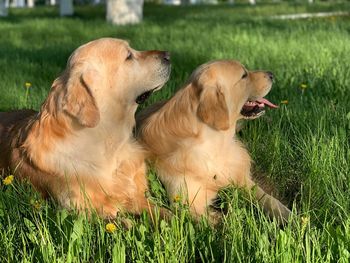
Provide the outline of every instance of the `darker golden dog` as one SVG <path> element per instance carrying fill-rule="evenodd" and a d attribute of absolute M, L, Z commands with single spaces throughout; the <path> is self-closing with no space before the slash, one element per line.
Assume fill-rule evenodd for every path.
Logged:
<path fill-rule="evenodd" d="M 258 71 L 249 71 L 237 61 L 223 60 L 210 62 L 201 66 L 194 72 L 185 86 L 181 89 L 169 100 L 154 105 L 139 114 L 137 118 L 137 138 L 149 152 L 158 175 L 167 190 L 170 200 L 178 199 L 179 195 L 190 206 L 190 210 L 194 216 L 198 217 L 208 212 L 208 207 L 217 196 L 219 190 L 232 184 L 236 186 L 248 189 L 255 188 L 253 192 L 268 214 L 275 217 L 281 222 L 287 220 L 291 211 L 279 201 L 262 190 L 251 178 L 251 159 L 248 152 L 235 135 L 237 121 L 243 118 L 254 119 L 264 114 L 264 106 L 277 107 L 264 98 L 271 89 L 273 77 L 272 72 Z"/>
<path fill-rule="evenodd" d="M 133 138 L 132 131 L 135 122 L 134 115 L 138 104 L 143 102 L 154 90 L 160 89 L 169 78 L 170 70 L 169 53 L 161 51 L 148 51 L 142 52 L 134 50 L 123 40 L 105 38 L 90 42 L 78 48 L 69 58 L 66 69 L 54 82 L 50 92 L 39 112 L 26 110 L 4 113 L 0 113 L 0 169 L 10 168 L 19 178 L 28 180 L 45 196 L 52 196 L 64 207 L 75 207 L 81 210 L 92 208 L 105 217 L 114 217 L 120 210 L 137 214 L 144 210 L 151 210 L 152 206 L 144 196 L 148 188 L 145 174 L 144 151 Z"/>

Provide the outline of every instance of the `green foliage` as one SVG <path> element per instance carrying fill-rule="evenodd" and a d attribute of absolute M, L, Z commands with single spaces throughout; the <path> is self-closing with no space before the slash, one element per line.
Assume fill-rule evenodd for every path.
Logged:
<path fill-rule="evenodd" d="M 122 217 L 112 222 L 118 227 L 112 234 L 106 231 L 107 222 L 92 216 L 78 215 L 55 206 L 51 201 L 43 201 L 28 185 L 15 183 L 8 185 L 0 184 L 0 262 L 235 262 L 350 262 L 350 171 L 349 167 L 350 153 L 350 68 L 350 20 L 348 16 L 289 21 L 269 19 L 270 15 L 299 12 L 342 10 L 349 10 L 349 4 L 319 4 L 309 5 L 280 3 L 276 4 L 263 4 L 253 7 L 244 4 L 234 5 L 176 7 L 145 5 L 145 20 L 141 25 L 117 27 L 105 23 L 103 7 L 76 7 L 77 13 L 73 18 L 59 18 L 57 9 L 51 8 L 10 10 L 10 17 L 0 19 L 0 80 L 0 111 L 28 107 L 38 109 L 47 94 L 52 82 L 64 68 L 69 54 L 78 46 L 90 40 L 106 36 L 128 39 L 135 49 L 153 49 L 168 50 L 172 52 L 173 70 L 171 79 L 163 89 L 152 96 L 145 106 L 171 96 L 184 82 L 194 68 L 208 60 L 224 58 L 237 58 L 250 69 L 268 69 L 275 73 L 276 81 L 268 99 L 274 102 L 289 101 L 277 110 L 270 111 L 262 118 L 247 123 L 242 136 L 255 162 L 255 169 L 274 185 L 278 194 L 290 207 L 294 207 L 294 218 L 282 229 L 266 218 L 256 204 L 237 189 L 227 189 L 220 194 L 224 207 L 228 212 L 220 226 L 213 230 L 204 219 L 199 223 L 192 222 L 186 209 L 177 212 L 169 224 L 143 215 L 140 219 L 125 215 L 134 225 L 129 231 L 122 227 Z M 154 173 L 150 172 L 152 201 L 167 206 L 166 194 Z M 25 82 L 30 82 L 33 86 L 26 88 Z"/>

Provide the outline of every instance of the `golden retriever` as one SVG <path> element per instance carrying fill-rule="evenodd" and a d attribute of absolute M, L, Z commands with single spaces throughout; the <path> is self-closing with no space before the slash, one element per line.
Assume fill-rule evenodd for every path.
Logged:
<path fill-rule="evenodd" d="M 235 135 L 237 121 L 243 118 L 250 119 L 257 118 L 263 114 L 265 105 L 273 108 L 277 107 L 263 97 L 271 90 L 273 76 L 272 72 L 258 71 L 249 71 L 237 61 L 227 60 L 220 60 L 206 63 L 195 70 L 185 86 L 167 101 L 158 103 L 141 112 L 136 118 L 137 135 L 138 139 L 150 153 L 150 159 L 154 164 L 157 174 L 167 190 L 170 201 L 182 198 L 190 207 L 190 211 L 196 218 L 208 212 L 208 208 L 217 196 L 219 190 L 232 184 L 236 186 L 252 190 L 259 202 L 270 216 L 276 217 L 279 222 L 284 222 L 290 216 L 290 210 L 273 197 L 264 192 L 251 178 L 251 159 L 248 152 Z M 214 212 L 213 219 L 217 217 Z"/>
<path fill-rule="evenodd" d="M 19 178 L 28 180 L 45 196 L 52 196 L 62 205 L 69 208 L 74 207 L 79 210 L 94 209 L 103 217 L 115 217 L 118 212 L 123 211 L 139 214 L 144 210 L 151 210 L 152 206 L 145 197 L 145 193 L 148 189 L 146 177 L 145 152 L 135 140 L 132 133 L 135 122 L 134 115 L 138 105 L 144 101 L 153 91 L 161 88 L 170 76 L 170 60 L 169 53 L 164 51 L 137 51 L 131 48 L 126 41 L 109 38 L 103 38 L 88 43 L 75 50 L 68 60 L 66 69 L 54 82 L 47 98 L 38 112 L 28 110 L 0 113 L 0 169 L 10 168 Z"/>

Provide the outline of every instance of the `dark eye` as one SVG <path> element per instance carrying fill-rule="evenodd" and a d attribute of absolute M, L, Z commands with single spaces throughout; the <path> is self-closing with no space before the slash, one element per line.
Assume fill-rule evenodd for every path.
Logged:
<path fill-rule="evenodd" d="M 126 60 L 131 60 L 133 57 L 133 55 L 129 50 L 126 58 Z"/>
<path fill-rule="evenodd" d="M 242 77 L 242 79 L 246 78 L 248 76 L 248 72 L 246 71 L 245 71 Z"/>

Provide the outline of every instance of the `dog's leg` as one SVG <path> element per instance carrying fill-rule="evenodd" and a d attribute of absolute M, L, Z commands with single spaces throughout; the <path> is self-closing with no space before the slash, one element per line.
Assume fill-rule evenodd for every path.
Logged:
<path fill-rule="evenodd" d="M 217 192 L 208 190 L 205 185 L 193 182 L 187 189 L 187 195 L 188 199 L 187 200 L 191 214 L 195 218 L 193 219 L 199 220 L 201 216 L 207 216 L 210 224 L 214 226 L 221 222 L 222 215 L 223 214 L 209 206 L 213 203 L 213 200 L 217 197 Z"/>
<path fill-rule="evenodd" d="M 264 190 L 252 181 L 250 180 L 248 184 L 247 183 L 248 188 L 252 190 L 258 202 L 262 207 L 265 213 L 269 216 L 275 218 L 278 222 L 282 224 L 287 222 L 291 214 L 291 211 L 284 205 L 278 200 L 265 192 Z"/>

